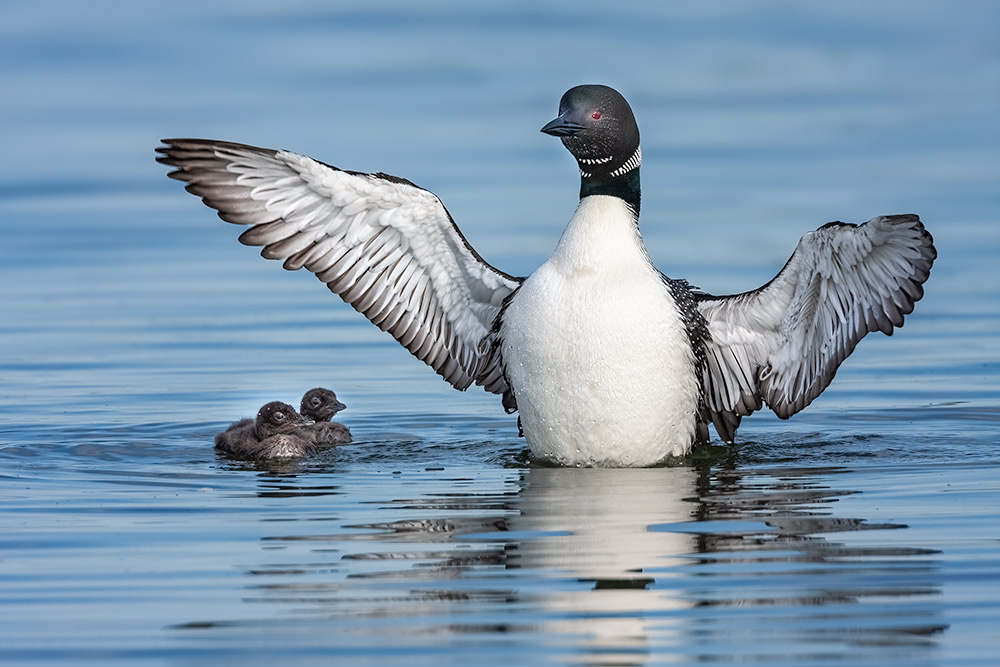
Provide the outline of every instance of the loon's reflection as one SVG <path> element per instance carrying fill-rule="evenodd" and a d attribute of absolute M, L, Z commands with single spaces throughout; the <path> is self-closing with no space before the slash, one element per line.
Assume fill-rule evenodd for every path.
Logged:
<path fill-rule="evenodd" d="M 544 535 L 544 539 L 524 539 L 507 547 L 506 567 L 538 572 L 542 577 L 574 580 L 581 585 L 557 584 L 539 595 L 538 604 L 544 607 L 545 631 L 578 637 L 575 650 L 600 661 L 613 654 L 647 651 L 653 626 L 663 622 L 664 616 L 691 607 L 694 603 L 669 584 L 681 574 L 672 570 L 687 562 L 683 558 L 695 548 L 695 537 L 690 534 L 650 530 L 650 526 L 691 521 L 697 510 L 696 491 L 697 471 L 687 467 L 630 470 L 534 468 L 522 475 L 517 515 L 510 519 L 510 527 L 527 535 Z"/>
<path fill-rule="evenodd" d="M 407 486 L 416 493 L 379 502 L 340 503 L 352 513 L 333 519 L 334 530 L 268 536 L 263 544 L 309 555 L 315 562 L 289 562 L 245 569 L 257 580 L 247 601 L 295 604 L 298 619 L 310 608 L 339 630 L 403 636 L 477 636 L 526 632 L 540 641 L 557 641 L 585 661 L 615 660 L 677 645 L 701 658 L 725 656 L 743 641 L 758 647 L 762 632 L 789 646 L 818 641 L 846 647 L 926 645 L 943 627 L 938 609 L 927 603 L 941 587 L 934 553 L 900 543 L 898 525 L 836 515 L 837 501 L 854 492 L 835 488 L 839 471 L 818 469 L 745 470 L 717 465 L 635 470 L 532 468 L 499 473 L 491 482 L 440 478 Z M 305 477 L 282 477 L 281 493 L 351 493 L 350 488 L 309 487 Z M 324 554 L 331 554 L 333 566 L 320 567 Z M 272 478 L 265 492 L 276 492 Z"/>

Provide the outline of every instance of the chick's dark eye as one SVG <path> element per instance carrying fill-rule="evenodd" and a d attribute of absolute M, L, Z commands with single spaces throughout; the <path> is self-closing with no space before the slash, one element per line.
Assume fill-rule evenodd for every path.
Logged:
<path fill-rule="evenodd" d="M 284 420 L 285 416 L 283 412 L 278 412 L 274 413 L 273 417 L 275 421 L 280 422 Z"/>
<path fill-rule="evenodd" d="M 602 117 L 602 113 L 598 110 L 594 110 L 591 116 L 594 120 L 598 120 Z"/>
<path fill-rule="evenodd" d="M 313 397 L 310 402 L 313 407 L 316 407 L 320 405 L 321 401 L 318 397 Z"/>

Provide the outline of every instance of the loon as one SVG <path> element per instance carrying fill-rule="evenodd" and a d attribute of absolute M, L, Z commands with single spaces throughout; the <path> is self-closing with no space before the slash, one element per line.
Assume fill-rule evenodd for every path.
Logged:
<path fill-rule="evenodd" d="M 778 275 L 759 289 L 726 296 L 712 296 L 657 271 L 639 234 L 641 149 L 634 115 L 623 95 L 604 85 L 580 85 L 565 92 L 557 116 L 540 130 L 559 139 L 577 161 L 581 177 L 580 202 L 549 259 L 528 277 L 514 277 L 488 264 L 469 243 L 437 196 L 396 175 L 347 171 L 292 152 L 204 139 L 164 139 L 157 160 L 176 169 L 168 173 L 228 222 L 248 227 L 238 239 L 291 270 L 305 268 L 460 391 L 476 384 L 500 396 L 507 412 L 519 411 L 519 426 L 535 458 L 564 466 L 651 466 L 690 452 L 694 445 L 708 441 L 710 423 L 724 442 L 733 443 L 741 419 L 766 405 L 782 419 L 801 411 L 829 385 L 841 363 L 868 332 L 892 333 L 919 300 L 936 254 L 932 238 L 915 214 L 878 216 L 860 225 L 834 221 L 804 235 Z"/>
<path fill-rule="evenodd" d="M 331 421 L 334 415 L 347 407 L 344 403 L 340 402 L 334 392 L 326 388 L 318 387 L 309 390 L 304 395 L 300 404 L 300 414 L 304 417 L 312 419 L 314 423 L 301 427 L 299 432 L 311 437 L 315 445 L 330 445 L 350 442 L 352 438 L 349 429 L 340 423 Z"/>
<path fill-rule="evenodd" d="M 225 431 L 217 435 L 215 441 L 217 449 L 235 458 L 251 460 L 265 460 L 275 458 L 297 458 L 316 452 L 311 438 L 304 436 L 299 429 L 309 426 L 310 422 L 298 413 L 291 405 L 278 401 L 273 401 L 263 406 L 259 411 L 255 420 L 243 419 L 233 424 Z"/>

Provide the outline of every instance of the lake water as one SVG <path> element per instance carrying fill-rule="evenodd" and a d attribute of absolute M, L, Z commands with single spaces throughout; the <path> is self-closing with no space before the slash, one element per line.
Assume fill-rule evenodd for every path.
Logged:
<path fill-rule="evenodd" d="M 0 660 L 5 664 L 571 664 L 996 665 L 1000 647 L 1000 229 L 1000 6 L 982 2 L 733 3 L 505 3 L 379 3 L 378 8 L 334 3 L 8 3 L 0 8 L 0 117 L 6 156 L 0 167 Z M 492 264 L 520 276 L 545 259 L 575 206 L 578 183 L 573 161 L 557 141 L 539 133 L 566 88 L 582 82 L 608 82 L 630 98 L 643 134 L 643 232 L 658 268 L 719 294 L 754 288 L 774 276 L 802 233 L 834 219 L 859 222 L 881 213 L 918 212 L 935 237 L 940 256 L 915 312 L 895 335 L 866 338 L 817 402 L 788 422 L 762 412 L 744 421 L 736 449 L 715 446 L 676 467 L 640 470 L 566 470 L 531 466 L 513 419 L 484 391 L 456 392 L 304 272 L 288 273 L 235 242 L 238 233 L 169 179 L 152 154 L 161 136 L 203 136 L 297 150 L 342 167 L 402 175 L 440 195 L 472 243 Z M 336 389 L 356 443 L 295 464 L 255 465 L 219 459 L 212 450 L 213 434 L 272 399 L 290 401 L 317 384 Z"/>

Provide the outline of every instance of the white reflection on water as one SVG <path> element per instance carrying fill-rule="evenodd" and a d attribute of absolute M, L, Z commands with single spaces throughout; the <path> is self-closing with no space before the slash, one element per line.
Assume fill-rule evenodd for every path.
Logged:
<path fill-rule="evenodd" d="M 677 559 L 693 550 L 696 540 L 689 534 L 649 530 L 653 524 L 685 522 L 694 517 L 695 469 L 678 467 L 629 471 L 573 470 L 534 468 L 523 474 L 517 506 L 519 514 L 510 520 L 512 529 L 549 536 L 521 541 L 508 550 L 507 566 L 553 572 L 582 584 L 585 588 L 568 591 L 556 589 L 539 601 L 545 616 L 553 619 L 542 623 L 541 631 L 569 634 L 578 638 L 577 651 L 592 652 L 596 657 L 622 650 L 632 651 L 648 647 L 654 625 L 662 623 L 662 615 L 678 613 L 695 605 L 680 590 L 670 587 L 669 581 L 682 575 L 671 569 L 681 564 Z M 656 569 L 663 571 L 654 577 L 649 571 Z"/>

